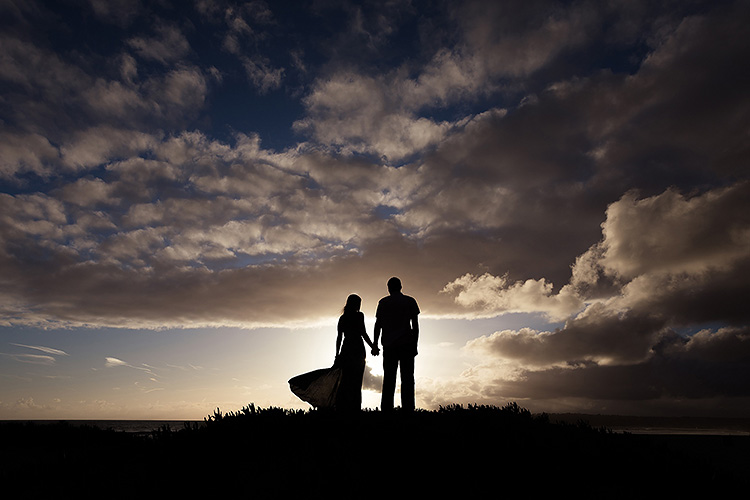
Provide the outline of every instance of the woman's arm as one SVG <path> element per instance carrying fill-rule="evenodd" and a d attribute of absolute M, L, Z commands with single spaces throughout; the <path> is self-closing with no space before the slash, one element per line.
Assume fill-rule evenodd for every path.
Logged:
<path fill-rule="evenodd" d="M 375 354 L 375 350 L 377 349 L 376 344 L 372 342 L 368 334 L 367 334 L 364 322 L 364 315 L 362 314 L 361 318 L 362 322 L 360 331 L 361 331 L 362 336 L 365 341 L 371 349 L 373 354 Z"/>
<path fill-rule="evenodd" d="M 343 331 L 341 318 L 339 318 L 339 320 L 337 324 L 337 329 L 336 352 L 336 358 L 339 355 L 343 336 Z"/>
<path fill-rule="evenodd" d="M 366 331 L 363 330 L 362 335 L 366 343 L 369 345 L 371 349 L 374 348 L 375 348 L 375 346 L 369 337 Z"/>

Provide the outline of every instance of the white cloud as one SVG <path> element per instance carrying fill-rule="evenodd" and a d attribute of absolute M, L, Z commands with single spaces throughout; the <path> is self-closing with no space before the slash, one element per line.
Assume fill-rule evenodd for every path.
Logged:
<path fill-rule="evenodd" d="M 583 309 L 584 301 L 569 287 L 563 287 L 559 292 L 554 292 L 552 284 L 543 279 L 509 282 L 507 276 L 499 277 L 486 273 L 480 276 L 467 274 L 446 285 L 441 292 L 455 295 L 455 301 L 462 306 L 472 309 L 478 309 L 480 313 L 491 317 L 506 313 L 522 312 L 527 313 L 543 313 L 554 321 L 562 320 Z"/>
<path fill-rule="evenodd" d="M 127 155 L 135 155 L 149 148 L 153 141 L 153 137 L 148 134 L 131 130 L 125 130 L 104 126 L 102 127 L 95 127 L 77 132 L 70 143 L 61 147 L 61 154 L 64 165 L 72 169 L 86 169 L 106 163 L 114 156 Z"/>
<path fill-rule="evenodd" d="M 729 269 L 739 260 L 750 258 L 750 219 L 741 214 L 747 210 L 745 200 L 749 191 L 747 185 L 736 185 L 726 189 L 713 190 L 689 199 L 672 188 L 659 195 L 638 200 L 635 193 L 629 193 L 608 208 L 606 221 L 603 225 L 603 253 L 600 263 L 606 271 L 627 279 L 649 273 L 688 274 L 698 274 Z"/>
<path fill-rule="evenodd" d="M 0 197 L 0 205 L 3 209 L 0 219 L 0 225 L 3 229 L 7 244 L 11 241 L 19 242 L 27 238 L 41 237 L 43 242 L 49 239 L 55 240 L 62 237 L 62 228 L 67 220 L 64 205 L 58 200 L 42 194 L 20 195 L 13 196 L 2 193 Z"/>
<path fill-rule="evenodd" d="M 201 71 L 195 68 L 186 67 L 174 70 L 167 74 L 162 82 L 158 82 L 158 91 L 154 96 L 155 103 L 159 104 L 162 99 L 172 106 L 176 112 L 183 112 L 202 108 L 204 103 L 207 89 L 205 78 Z"/>
<path fill-rule="evenodd" d="M 40 405 L 36 403 L 32 397 L 25 398 L 21 398 L 15 401 L 13 405 L 14 409 L 27 410 L 32 410 L 36 411 L 40 410 L 49 409 L 44 405 Z"/>
<path fill-rule="evenodd" d="M 402 102 L 399 87 L 403 85 L 398 74 L 377 78 L 350 72 L 340 72 L 324 80 L 318 81 L 312 91 L 305 99 L 308 116 L 294 123 L 295 130 L 310 133 L 317 141 L 334 147 L 345 154 L 366 153 L 384 157 L 391 161 L 398 161 L 437 144 L 456 125 L 447 121 L 437 121 L 419 116 L 416 112 L 419 107 Z"/>
<path fill-rule="evenodd" d="M 111 357 L 106 357 L 105 360 L 106 361 L 105 366 L 108 367 L 125 366 L 129 366 L 125 362 L 117 358 Z"/>
<path fill-rule="evenodd" d="M 152 369 L 146 365 L 140 366 L 135 366 L 117 358 L 113 357 L 105 357 L 105 367 L 110 368 L 121 367 L 125 367 L 134 369 L 146 372 L 154 376 Z"/>
<path fill-rule="evenodd" d="M 49 176 L 52 172 L 52 167 L 56 162 L 59 156 L 57 148 L 51 144 L 49 140 L 40 134 L 24 134 L 0 133 L 0 178 L 12 179 L 17 173 L 32 172 L 42 177 Z"/>
<path fill-rule="evenodd" d="M 39 350 L 46 353 L 50 355 L 61 355 L 65 356 L 69 355 L 65 351 L 53 348 L 42 346 L 35 346 L 13 343 L 10 344 L 20 347 L 23 347 L 31 349 Z"/>
<path fill-rule="evenodd" d="M 81 178 L 74 182 L 65 186 L 61 190 L 61 198 L 68 203 L 85 207 L 92 206 L 96 204 L 109 201 L 112 194 L 112 186 L 99 179 L 89 179 Z"/>
<path fill-rule="evenodd" d="M 23 363 L 35 364 L 44 365 L 52 365 L 56 362 L 54 356 L 47 355 L 25 354 L 16 354 L 0 353 L 0 355 L 6 356 L 16 360 Z"/>
<path fill-rule="evenodd" d="M 80 97 L 87 109 L 91 110 L 92 114 L 104 122 L 115 123 L 120 129 L 123 123 L 128 124 L 133 123 L 137 117 L 147 115 L 157 111 L 156 106 L 145 97 L 137 82 L 127 81 L 136 77 L 136 68 L 125 69 L 131 73 L 125 75 L 126 82 L 97 78 L 93 84 L 81 92 Z"/>

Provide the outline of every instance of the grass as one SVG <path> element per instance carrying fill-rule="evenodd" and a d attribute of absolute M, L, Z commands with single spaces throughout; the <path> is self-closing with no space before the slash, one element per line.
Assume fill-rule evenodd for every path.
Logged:
<path fill-rule="evenodd" d="M 193 423 L 176 430 L 165 426 L 145 436 L 92 427 L 72 426 L 64 423 L 41 425 L 22 423 L 0 425 L 2 480 L 7 484 L 27 484 L 24 499 L 64 494 L 70 497 L 161 498 L 216 496 L 232 498 L 287 498 L 304 496 L 345 498 L 422 497 L 501 497 L 510 495 L 534 498 L 572 494 L 579 498 L 637 498 L 658 495 L 718 496 L 747 485 L 750 436 L 718 437 L 708 440 L 646 436 L 617 433 L 582 422 L 552 422 L 547 415 L 534 415 L 513 402 L 505 406 L 455 405 L 410 414 L 364 411 L 354 415 L 250 406 L 224 414 L 218 409 L 199 424 Z"/>

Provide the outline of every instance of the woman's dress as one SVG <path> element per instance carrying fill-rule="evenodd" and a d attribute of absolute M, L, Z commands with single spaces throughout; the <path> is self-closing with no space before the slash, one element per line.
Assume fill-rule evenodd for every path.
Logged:
<path fill-rule="evenodd" d="M 364 314 L 360 312 L 343 314 L 339 319 L 338 326 L 338 331 L 343 333 L 343 340 L 341 351 L 332 367 L 320 369 L 293 377 L 289 381 L 291 391 L 301 399 L 317 408 L 334 408 L 342 410 L 359 410 L 361 406 L 361 390 L 364 371 L 366 354 L 363 338 L 365 331 Z"/>
<path fill-rule="evenodd" d="M 338 331 L 343 333 L 343 343 L 338 359 L 338 364 L 343 370 L 337 398 L 336 407 L 342 410 L 359 410 L 361 406 L 361 393 L 366 354 L 363 338 L 365 333 L 364 314 L 360 312 L 343 314 L 339 319 L 338 326 Z"/>
<path fill-rule="evenodd" d="M 289 381 L 290 388 L 293 393 L 301 399 L 316 408 L 334 408 L 343 371 L 340 367 L 335 366 L 330 368 L 319 369 L 293 377 Z"/>

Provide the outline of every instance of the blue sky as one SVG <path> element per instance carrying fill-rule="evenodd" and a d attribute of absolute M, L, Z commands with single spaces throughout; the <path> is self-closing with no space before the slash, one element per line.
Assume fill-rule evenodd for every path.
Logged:
<path fill-rule="evenodd" d="M 108 1 L 4 2 L 0 10 L 0 418 L 202 418 L 217 407 L 229 411 L 250 404 L 305 408 L 288 390 L 289 377 L 333 362 L 336 318 L 349 292 L 361 294 L 369 332 L 387 279 L 396 274 L 420 304 L 424 324 L 417 366 L 417 404 L 427 409 L 450 403 L 520 404 L 534 411 L 588 411 L 593 413 L 743 415 L 750 413 L 748 314 L 750 247 L 747 78 L 741 62 L 750 52 L 747 2 L 512 2 L 353 2 Z M 364 404 L 376 406 L 381 359 L 369 358 Z"/>

